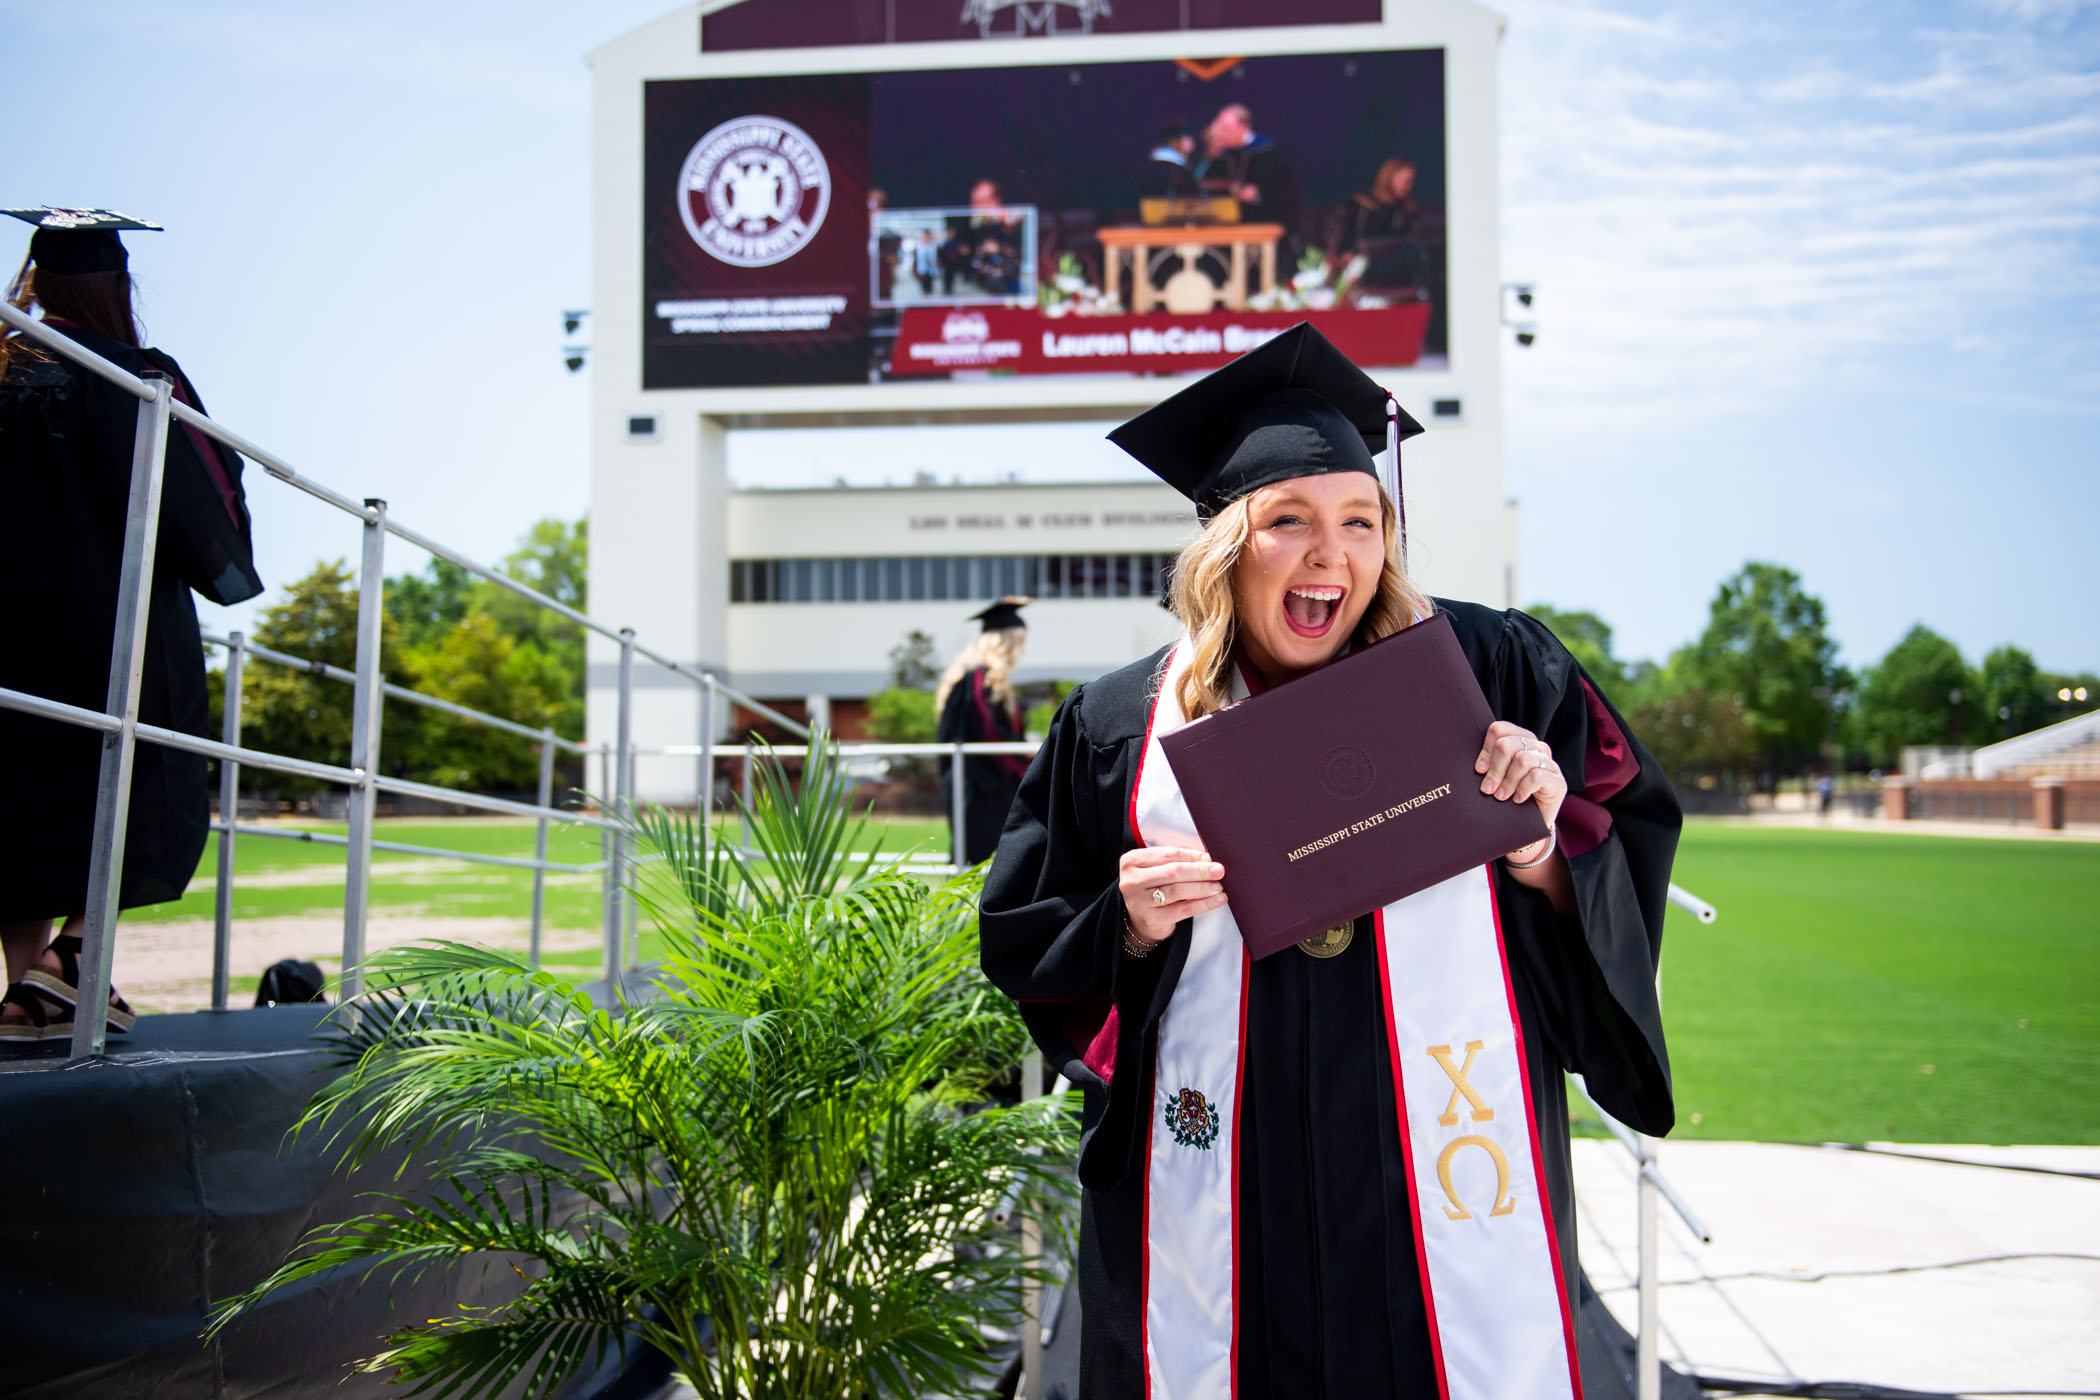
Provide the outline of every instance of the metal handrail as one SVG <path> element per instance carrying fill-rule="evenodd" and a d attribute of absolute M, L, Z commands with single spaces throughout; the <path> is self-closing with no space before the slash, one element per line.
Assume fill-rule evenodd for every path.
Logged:
<path fill-rule="evenodd" d="M 376 839 L 371 843 L 374 850 L 517 868 L 552 870 L 567 873 L 596 873 L 605 869 L 604 862 L 574 863 L 551 862 Z M 332 846 L 348 846 L 349 837 L 301 828 L 276 827 L 220 820 L 210 823 L 211 830 L 250 836 Z"/>
<path fill-rule="evenodd" d="M 426 695 L 391 682 L 382 684 L 383 693 L 389 697 L 476 722 L 539 742 L 545 737 L 542 730 L 449 701 Z M 298 657 L 269 648 L 249 639 L 241 643 L 249 656 L 340 682 L 355 684 L 355 673 L 325 662 Z M 595 753 L 595 747 L 556 735 L 550 741 L 557 747 L 575 754 Z M 230 638 L 206 631 L 199 633 L 205 644 L 229 649 L 234 645 Z"/>
<path fill-rule="evenodd" d="M 1714 906 L 1673 882 L 1668 885 L 1667 901 L 1689 911 L 1701 924 L 1714 924 L 1718 916 Z"/>
<path fill-rule="evenodd" d="M 809 727 L 699 669 L 640 644 L 631 629 L 616 628 L 495 570 L 391 517 L 383 500 L 356 501 L 302 474 L 277 455 L 175 399 L 166 375 L 135 375 L 11 305 L 0 304 L 0 323 L 139 399 L 108 700 L 102 712 L 0 688 L 0 706 L 103 733 L 78 1005 L 71 1049 L 76 1056 L 104 1050 L 112 932 L 126 834 L 133 752 L 139 740 L 217 758 L 222 762 L 216 924 L 212 986 L 214 1008 L 226 1006 L 235 838 L 265 832 L 238 822 L 238 767 L 244 764 L 346 787 L 349 834 L 339 840 L 348 850 L 341 988 L 346 997 L 357 990 L 373 851 L 405 848 L 376 838 L 371 826 L 377 795 L 415 796 L 535 819 L 538 828 L 534 860 L 420 848 L 426 854 L 534 869 L 532 956 L 539 957 L 546 871 L 604 871 L 606 972 L 621 970 L 621 930 L 634 928 L 635 906 L 624 894 L 631 861 L 621 820 L 632 801 L 635 757 L 631 726 L 632 666 L 637 654 L 700 688 L 703 734 L 711 739 L 716 692 L 806 739 Z M 229 651 L 223 738 L 215 740 L 138 722 L 144 633 L 153 568 L 169 421 L 188 425 L 261 466 L 267 475 L 358 519 L 364 535 L 359 574 L 357 666 L 350 671 L 247 643 L 239 633 L 202 638 Z M 386 682 L 379 671 L 384 541 L 389 534 L 621 646 L 620 721 L 618 744 L 593 746 Z M 411 703 L 532 740 L 541 747 L 539 800 L 528 803 L 382 775 L 377 770 L 381 710 L 386 699 Z M 353 686 L 352 761 L 339 766 L 274 754 L 240 744 L 240 671 L 248 654 Z M 614 817 L 557 809 L 552 803 L 555 750 L 603 758 Z M 600 829 L 607 848 L 604 861 L 582 866 L 546 860 L 547 822 L 561 819 Z M 323 845 L 338 839 L 311 833 Z"/>
<path fill-rule="evenodd" d="M 1636 1165 L 1637 1240 L 1635 1274 L 1637 1305 L 1635 1376 L 1638 1400 L 1661 1400 L 1661 1377 L 1659 1309 L 1660 1287 L 1658 1201 L 1667 1202 L 1699 1242 L 1711 1244 L 1713 1235 L 1659 1169 L 1657 1139 L 1635 1133 L 1599 1105 L 1580 1076 L 1569 1076 L 1579 1092 L 1620 1145 L 1632 1156 Z"/>
<path fill-rule="evenodd" d="M 1602 1108 L 1577 1078 L 1578 1087 L 1584 1098 L 1613 1137 L 1633 1158 L 1638 1166 L 1640 1176 L 1651 1182 L 1678 1215 L 1689 1231 L 1703 1243 L 1712 1243 L 1712 1233 L 1656 1166 L 1652 1153 L 1644 1152 L 1640 1136 Z"/>
<path fill-rule="evenodd" d="M 169 747 L 273 769 L 288 774 L 337 783 L 355 783 L 363 779 L 357 770 L 241 748 L 182 732 L 139 723 L 135 727 L 138 736 Z M 119 718 L 23 692 L 0 688 L 0 708 L 6 708 L 111 734 L 120 732 L 124 724 Z"/>
<path fill-rule="evenodd" d="M 303 475 L 275 455 L 186 404 L 173 403 L 170 414 L 262 466 L 269 475 L 368 523 L 381 523 L 386 532 L 591 631 L 618 643 L 628 634 L 496 570 L 386 515 L 368 502 L 363 505 Z M 50 329 L 13 306 L 0 304 L 0 320 L 146 401 L 154 396 L 146 381 Z M 635 641 L 635 653 L 696 684 L 710 684 L 740 704 L 806 737 L 808 727 L 721 681 L 711 673 L 687 666 Z"/>
<path fill-rule="evenodd" d="M 721 693 L 745 708 L 761 715 L 807 739 L 812 732 L 809 726 L 788 716 L 705 672 L 694 669 L 673 661 L 652 649 L 636 644 L 634 650 L 636 654 L 661 666 L 678 676 Z"/>
<path fill-rule="evenodd" d="M 806 756 L 811 750 L 808 744 L 677 744 L 638 748 L 634 751 L 639 755 L 698 756 L 710 752 L 719 757 Z M 861 756 L 899 756 L 946 757 L 956 754 L 958 746 L 955 742 L 897 742 L 837 740 L 825 747 L 845 758 Z M 1014 741 L 971 741 L 960 745 L 965 756 L 1032 755 L 1041 747 L 1041 740 Z"/>

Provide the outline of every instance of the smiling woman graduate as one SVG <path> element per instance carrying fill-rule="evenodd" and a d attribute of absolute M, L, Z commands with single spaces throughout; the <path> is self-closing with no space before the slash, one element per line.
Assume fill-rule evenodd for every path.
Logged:
<path fill-rule="evenodd" d="M 1406 578 L 1396 441 L 1421 429 L 1310 325 L 1297 326 L 1114 431 L 1110 437 L 1195 502 L 1204 525 L 1173 571 L 1172 606 L 1186 631 L 1175 645 L 1080 688 L 1067 699 L 1022 785 L 985 886 L 981 925 L 983 968 L 1021 1007 L 1039 1046 L 1083 1093 L 1082 1392 L 1089 1400 L 1288 1397 L 1565 1396 L 1577 1394 L 1572 1317 L 1576 1253 L 1563 1072 L 1580 1073 L 1605 1109 L 1645 1133 L 1666 1133 L 1674 1112 L 1653 978 L 1680 815 L 1668 784 L 1610 704 L 1546 629 L 1521 613 L 1425 597 Z M 1446 613 L 1495 716 L 1475 764 L 1484 792 L 1540 807 L 1548 838 L 1259 962 L 1246 958 L 1217 864 L 1199 847 L 1158 737 L 1432 615 Z M 1415 1044 L 1405 1031 L 1462 1005 L 1484 1010 L 1441 1045 Z M 1380 484 L 1373 452 L 1392 449 L 1394 489 Z"/>

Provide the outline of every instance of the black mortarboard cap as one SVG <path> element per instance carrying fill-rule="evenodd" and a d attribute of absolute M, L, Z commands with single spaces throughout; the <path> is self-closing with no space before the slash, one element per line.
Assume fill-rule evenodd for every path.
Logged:
<path fill-rule="evenodd" d="M 1302 321 L 1113 430 L 1108 437 L 1195 504 L 1204 517 L 1263 485 L 1303 476 L 1349 470 L 1379 475 L 1374 454 L 1393 447 L 1397 488 L 1397 441 L 1421 433 L 1421 425 L 1309 323 Z"/>
<path fill-rule="evenodd" d="M 982 621 L 982 631 L 989 632 L 1018 627 L 1025 628 L 1026 624 L 1021 616 L 1020 609 L 1032 602 L 1032 598 L 1020 596 L 1007 596 L 999 599 L 969 619 Z"/>
<path fill-rule="evenodd" d="M 3 213 L 36 225 L 30 247 L 30 259 L 42 270 L 61 275 L 122 271 L 128 267 L 128 255 L 118 236 L 118 230 L 162 231 L 159 225 L 110 210 L 43 207 L 0 209 Z"/>

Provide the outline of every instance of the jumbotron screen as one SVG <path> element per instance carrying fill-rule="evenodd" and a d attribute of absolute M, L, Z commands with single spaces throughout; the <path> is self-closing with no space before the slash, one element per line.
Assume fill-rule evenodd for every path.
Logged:
<path fill-rule="evenodd" d="M 1299 320 L 1311 320 L 1358 362 L 1378 368 L 1444 364 L 1446 352 L 1444 61 L 1441 49 L 649 82 L 645 88 L 643 388 L 668 388 L 978 379 L 1010 375 L 1182 373 L 1213 368 Z"/>

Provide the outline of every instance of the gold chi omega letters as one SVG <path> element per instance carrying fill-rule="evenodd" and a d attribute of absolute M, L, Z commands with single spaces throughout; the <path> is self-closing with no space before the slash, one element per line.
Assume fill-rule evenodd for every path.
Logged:
<path fill-rule="evenodd" d="M 1455 1221 L 1474 1218 L 1456 1192 L 1451 1173 L 1452 1161 L 1460 1149 L 1474 1145 L 1487 1151 L 1496 1169 L 1497 1179 L 1495 1202 L 1490 1218 L 1511 1215 L 1516 1207 L 1510 1188 L 1511 1171 L 1508 1160 L 1501 1146 L 1488 1137 L 1469 1133 L 1448 1142 L 1437 1159 L 1438 1180 L 1450 1204 L 1444 1208 L 1448 1218 Z M 1476 1056 L 1484 1047 L 1484 1041 L 1468 1041 L 1463 1062 L 1454 1066 L 1450 1045 L 1426 1046 L 1426 1051 L 1454 1083 L 1452 1095 L 1438 1122 L 1446 1128 L 1460 1123 L 1459 1106 L 1462 1098 L 1470 1107 L 1470 1117 L 1475 1124 L 1493 1121 L 1496 1111 L 1485 1103 L 1467 1080 Z"/>

